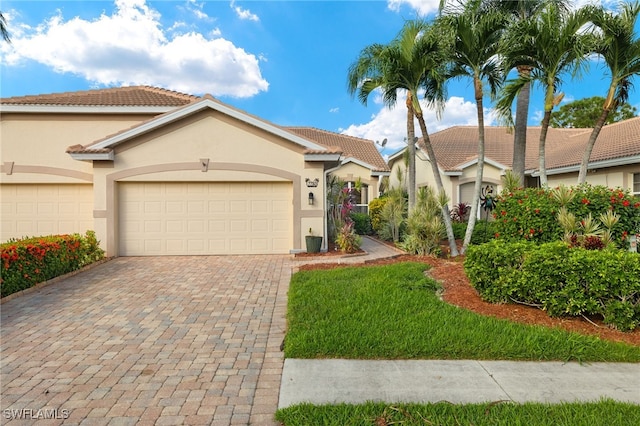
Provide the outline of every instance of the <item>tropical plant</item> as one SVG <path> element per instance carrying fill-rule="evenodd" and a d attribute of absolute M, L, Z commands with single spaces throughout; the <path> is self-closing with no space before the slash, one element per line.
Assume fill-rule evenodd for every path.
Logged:
<path fill-rule="evenodd" d="M 599 8 L 591 8 L 591 21 L 601 30 L 601 35 L 597 41 L 595 52 L 604 60 L 611 75 L 607 94 L 603 104 L 601 114 L 594 126 L 583 155 L 578 178 L 578 184 L 585 183 L 589 160 L 597 138 L 611 111 L 626 103 L 632 86 L 631 79 L 640 73 L 640 39 L 635 36 L 635 28 L 640 10 L 640 3 L 636 2 L 622 4 L 620 13 L 615 13 Z"/>
<path fill-rule="evenodd" d="M 336 239 L 336 243 L 342 252 L 347 253 L 353 253 L 359 250 L 361 243 L 361 237 L 355 233 L 354 226 L 354 222 L 350 221 L 344 222 L 337 235 Z"/>
<path fill-rule="evenodd" d="M 420 126 L 422 137 L 418 142 L 419 149 L 426 150 L 431 164 L 438 191 L 443 193 L 444 189 L 434 150 L 430 141 L 418 94 L 424 90 L 427 101 L 439 111 L 443 109 L 444 89 L 442 83 L 444 61 L 448 57 L 449 47 L 440 35 L 435 33 L 431 25 L 421 20 L 412 20 L 406 22 L 396 39 L 386 46 L 377 44 L 369 46 L 362 50 L 358 59 L 351 65 L 348 75 L 348 88 L 352 94 L 356 93 L 361 102 L 366 103 L 369 95 L 376 89 L 381 89 L 383 102 L 389 106 L 395 105 L 399 91 L 406 91 L 414 114 Z M 458 255 L 450 219 L 448 205 L 442 206 L 444 220 L 452 256 Z M 408 147 L 412 151 L 414 138 L 408 135 Z M 409 190 L 414 191 L 415 187 L 409 177 Z"/>
<path fill-rule="evenodd" d="M 1 11 L 0 14 L 0 33 L 2 37 L 3 40 L 9 43 L 11 43 L 11 41 L 9 33 L 6 24 L 6 20 Z"/>
<path fill-rule="evenodd" d="M 464 202 L 461 202 L 455 205 L 454 205 L 451 211 L 451 217 L 454 223 L 459 223 L 467 221 L 469 211 L 471 207 L 470 205 Z M 461 238 L 462 239 L 464 238 L 464 234 Z M 465 227 L 465 233 L 466 231 L 466 225 Z"/>
<path fill-rule="evenodd" d="M 502 33 L 508 22 L 506 15 L 495 11 L 481 11 L 481 1 L 476 0 L 468 2 L 462 9 L 455 7 L 445 11 L 438 20 L 438 25 L 444 34 L 450 34 L 453 39 L 453 50 L 446 75 L 446 79 L 469 78 L 473 81 L 474 89 L 474 97 L 476 102 L 478 127 L 478 148 L 474 194 L 469 215 L 467 228 L 461 251 L 464 254 L 471 240 L 478 212 L 483 178 L 485 150 L 485 139 L 483 99 L 485 95 L 484 84 L 488 86 L 490 97 L 494 99 L 497 91 L 503 80 L 503 74 L 498 62 L 498 51 Z"/>
<path fill-rule="evenodd" d="M 507 40 L 513 37 L 520 37 L 524 35 L 518 33 L 518 27 L 521 23 L 534 19 L 547 3 L 551 3 L 565 11 L 568 7 L 568 0 L 482 0 L 483 13 L 493 10 L 497 10 L 510 16 L 512 20 L 508 30 L 512 35 L 504 38 Z M 518 186 L 524 186 L 524 182 L 527 126 L 531 84 L 527 81 L 517 94 L 514 136 L 514 145 L 512 165 L 513 171 L 519 182 Z M 527 80 L 533 68 L 531 64 L 525 63 L 519 63 L 514 66 L 519 76 Z M 505 67 L 505 72 L 509 71 L 510 67 Z"/>
<path fill-rule="evenodd" d="M 533 67 L 530 76 L 520 76 L 505 86 L 497 107 L 500 114 L 507 122 L 512 123 L 511 105 L 519 92 L 527 83 L 537 82 L 542 86 L 544 93 L 544 114 L 541 124 L 539 143 L 539 160 L 540 182 L 542 186 L 547 186 L 547 178 L 545 157 L 546 147 L 546 139 L 552 110 L 562 100 L 563 94 L 559 92 L 565 74 L 570 73 L 575 77 L 579 74 L 594 46 L 594 38 L 591 32 L 585 30 L 584 27 L 589 21 L 591 13 L 589 8 L 581 8 L 575 11 L 565 11 L 560 7 L 552 3 L 547 3 L 532 20 L 518 22 L 505 36 L 503 53 L 508 66 L 526 65 Z"/>
<path fill-rule="evenodd" d="M 418 189 L 415 208 L 410 212 L 407 221 L 407 230 L 401 248 L 409 253 L 420 255 L 425 255 L 437 253 L 440 248 L 439 244 L 444 234 L 444 228 L 441 216 L 441 210 L 437 199 L 433 191 L 430 187 L 422 187 Z"/>
<path fill-rule="evenodd" d="M 393 241 L 394 243 L 400 241 L 400 229 L 406 218 L 407 206 L 406 199 L 402 190 L 398 188 L 393 188 L 387 192 L 387 200 L 381 212 L 381 219 L 383 226 L 382 234 L 383 233 L 387 232 Z"/>
<path fill-rule="evenodd" d="M 349 192 L 343 180 L 334 175 L 328 175 L 326 184 L 327 190 L 327 210 L 328 236 L 330 240 L 334 241 L 345 222 L 348 218 L 353 206 Z"/>

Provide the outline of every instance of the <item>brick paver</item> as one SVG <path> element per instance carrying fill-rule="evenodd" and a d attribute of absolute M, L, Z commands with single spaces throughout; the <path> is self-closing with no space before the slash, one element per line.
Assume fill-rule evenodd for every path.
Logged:
<path fill-rule="evenodd" d="M 117 258 L 33 292 L 7 301 L 1 305 L 0 388 L 2 416 L 0 423 L 10 425 L 33 424 L 33 420 L 15 420 L 10 417 L 49 418 L 42 424 L 89 425 L 274 425 L 273 416 L 277 408 L 284 358 L 280 348 L 286 329 L 286 296 L 292 270 L 311 260 L 300 261 L 283 256 L 194 256 Z M 397 251 L 364 238 L 363 247 L 370 255 L 335 259 L 343 263 L 357 263 L 372 258 L 393 256 Z"/>
<path fill-rule="evenodd" d="M 10 416 L 37 417 L 60 417 L 46 424 L 113 425 L 144 424 L 168 425 L 191 424 L 272 424 L 277 403 L 283 358 L 280 345 L 284 336 L 286 293 L 291 273 L 291 256 L 183 256 L 179 257 L 118 258 L 33 293 L 10 300 L 1 306 L 2 424 L 30 424 L 34 422 L 8 420 Z"/>

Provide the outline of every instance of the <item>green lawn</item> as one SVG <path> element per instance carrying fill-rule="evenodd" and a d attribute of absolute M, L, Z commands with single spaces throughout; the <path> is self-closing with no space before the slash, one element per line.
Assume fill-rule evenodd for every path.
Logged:
<path fill-rule="evenodd" d="M 640 406 L 604 400 L 599 402 L 587 403 L 542 404 L 536 403 L 517 404 L 509 403 L 455 405 L 447 403 L 429 404 L 395 404 L 371 403 L 359 405 L 349 405 L 317 406 L 306 404 L 279 410 L 275 418 L 286 426 L 309 426 L 320 425 L 325 426 L 386 425 L 423 426 L 428 425 L 525 426 L 624 426 L 640 424 Z"/>
<path fill-rule="evenodd" d="M 406 359 L 464 359 L 640 362 L 640 347 L 605 341 L 598 338 L 539 326 L 527 326 L 480 315 L 451 306 L 439 300 L 436 295 L 437 283 L 424 275 L 426 264 L 405 262 L 385 266 L 349 267 L 328 270 L 302 271 L 294 274 L 289 290 L 288 317 L 288 330 L 285 347 L 285 356 L 289 358 Z"/>

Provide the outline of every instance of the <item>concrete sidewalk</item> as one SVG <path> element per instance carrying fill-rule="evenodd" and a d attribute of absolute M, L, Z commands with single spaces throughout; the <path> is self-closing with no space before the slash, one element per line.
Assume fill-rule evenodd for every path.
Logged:
<path fill-rule="evenodd" d="M 595 401 L 604 398 L 640 404 L 640 363 L 584 363 L 500 361 L 465 361 L 409 360 L 384 361 L 372 360 L 341 360 L 337 359 L 317 360 L 285 359 L 280 392 L 279 409 L 307 401 L 315 404 L 360 403 L 368 401 L 421 403 L 446 401 L 452 403 L 477 403 L 494 401 L 533 402 L 551 403 L 581 401 Z"/>

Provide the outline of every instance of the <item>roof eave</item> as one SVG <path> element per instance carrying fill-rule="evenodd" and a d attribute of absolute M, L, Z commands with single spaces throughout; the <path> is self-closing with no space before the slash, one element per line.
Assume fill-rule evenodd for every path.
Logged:
<path fill-rule="evenodd" d="M 178 108 L 175 106 L 73 106 L 51 105 L 9 105 L 5 104 L 0 106 L 0 113 L 46 113 L 69 114 L 162 114 Z"/>
<path fill-rule="evenodd" d="M 640 164 L 640 155 L 633 156 L 613 159 L 588 163 L 588 170 L 592 170 L 600 168 L 605 168 L 635 164 Z M 575 172 L 579 172 L 580 168 L 580 164 L 569 166 L 547 169 L 547 175 L 555 175 Z M 540 172 L 537 170 L 532 172 L 532 176 L 536 177 L 540 176 Z"/>
<path fill-rule="evenodd" d="M 311 153 L 304 155 L 304 161 L 311 162 L 336 162 L 341 160 L 341 154 L 337 153 L 329 153 L 317 154 Z"/>

